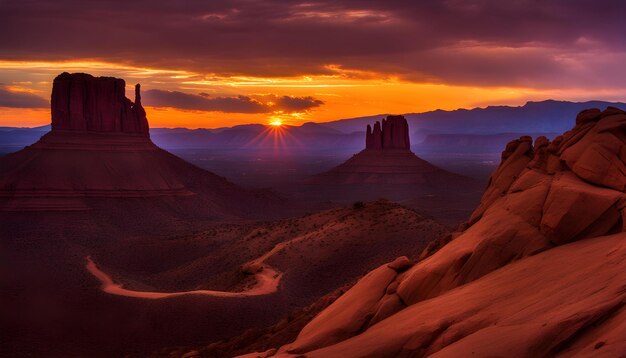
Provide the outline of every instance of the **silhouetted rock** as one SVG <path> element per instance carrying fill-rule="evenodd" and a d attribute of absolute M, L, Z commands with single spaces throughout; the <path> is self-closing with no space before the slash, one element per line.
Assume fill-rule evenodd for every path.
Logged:
<path fill-rule="evenodd" d="M 15 211 L 87 210 L 92 207 L 91 202 L 103 201 L 88 198 L 130 198 L 181 197 L 180 209 L 215 216 L 230 216 L 235 213 L 249 212 L 255 206 L 265 208 L 264 199 L 270 199 L 273 194 L 243 189 L 214 174 L 194 166 L 156 146 L 149 138 L 146 114 L 141 104 L 140 84 L 135 86 L 135 103 L 125 97 L 125 80 L 109 77 L 94 77 L 88 74 L 79 73 L 75 74 L 63 73 L 54 80 L 52 95 L 52 129 L 38 141 L 22 150 L 0 158 L 0 210 Z"/>
<path fill-rule="evenodd" d="M 374 125 L 374 128 L 372 134 L 372 138 L 371 142 L 372 146 L 371 149 L 377 150 L 381 150 L 383 145 L 383 136 L 381 127 L 380 122 L 377 121 Z"/>
<path fill-rule="evenodd" d="M 344 163 L 325 173 L 318 174 L 313 178 L 313 182 L 329 184 L 417 184 L 442 186 L 467 182 L 468 178 L 445 171 L 418 157 L 410 150 L 409 129 L 406 119 L 402 116 L 390 116 L 381 121 L 377 121 L 372 129 L 371 125 L 367 125 L 366 134 L 366 148 Z"/>
<path fill-rule="evenodd" d="M 595 121 L 599 119 L 601 114 L 600 110 L 596 108 L 594 108 L 590 109 L 584 110 L 579 113 L 576 118 L 576 125 L 578 125 L 586 123 L 591 121 Z"/>
<path fill-rule="evenodd" d="M 125 80 L 111 77 L 96 77 L 83 73 L 63 73 L 54 79 L 51 101 L 52 125 L 52 130 L 61 130 L 134 133 L 148 136 L 148 124 L 145 111 L 141 105 L 140 88 L 138 83 L 135 88 L 135 102 L 130 101 L 125 95 Z"/>
<path fill-rule="evenodd" d="M 366 149 L 375 150 L 400 149 L 410 151 L 410 144 L 408 124 L 405 118 L 400 115 L 391 115 L 382 120 L 382 129 L 380 122 L 377 121 L 374 126 L 374 131 L 372 132 L 370 125 L 367 126 L 366 137 Z"/>

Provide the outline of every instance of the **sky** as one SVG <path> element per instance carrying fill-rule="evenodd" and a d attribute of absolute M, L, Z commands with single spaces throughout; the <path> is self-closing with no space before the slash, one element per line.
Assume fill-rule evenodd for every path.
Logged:
<path fill-rule="evenodd" d="M 50 123 L 49 101 L 53 78 L 64 71 L 125 78 L 130 99 L 134 83 L 142 83 L 142 100 L 152 127 L 214 128 L 247 123 L 281 122 L 294 125 L 385 113 L 402 113 L 499 105 L 520 105 L 530 100 L 560 99 L 578 101 L 593 100 L 626 101 L 626 2 L 619 0 L 559 0 L 331 1 L 203 1 L 19 0 L 0 0 L 0 126 L 36 126 Z"/>

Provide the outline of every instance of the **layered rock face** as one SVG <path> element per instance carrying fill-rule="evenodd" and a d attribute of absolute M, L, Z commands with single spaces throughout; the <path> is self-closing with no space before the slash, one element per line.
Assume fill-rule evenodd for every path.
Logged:
<path fill-rule="evenodd" d="M 502 162 L 493 174 L 479 206 L 460 230 L 424 251 L 416 265 L 391 263 L 374 270 L 304 327 L 294 342 L 278 349 L 272 356 L 291 357 L 302 355 L 309 357 L 392 357 L 453 357 L 466 355 L 523 357 L 530 356 L 596 356 L 617 357 L 626 352 L 626 292 L 623 287 L 626 280 L 626 112 L 610 107 L 603 111 L 594 109 L 580 112 L 573 129 L 554 139 L 522 137 L 509 143 L 502 154 Z"/>
<path fill-rule="evenodd" d="M 319 174 L 313 178 L 313 182 L 327 184 L 411 184 L 434 185 L 454 185 L 465 182 L 467 178 L 443 170 L 420 158 L 410 151 L 409 128 L 406 119 L 402 116 L 389 116 L 381 121 L 377 121 L 372 128 L 369 124 L 366 131 L 366 148 L 344 163 L 325 173 Z"/>
<path fill-rule="evenodd" d="M 72 74 L 63 73 L 54 79 L 51 101 L 52 125 L 52 130 L 60 130 L 133 133 L 148 136 L 149 127 L 147 122 L 146 113 L 141 104 L 140 85 L 135 86 L 135 102 L 130 101 L 125 95 L 125 80 L 111 77 L 95 77 L 89 74 L 79 73 Z"/>
<path fill-rule="evenodd" d="M 163 197 L 165 201 L 180 196 L 178 209 L 216 217 L 245 214 L 266 206 L 263 201 L 273 202 L 272 195 L 243 189 L 214 174 L 196 167 L 154 145 L 149 136 L 146 115 L 141 103 L 140 86 L 135 87 L 135 103 L 124 97 L 125 80 L 108 77 L 96 77 L 86 74 L 73 74 L 63 73 L 54 80 L 52 99 L 52 130 L 35 143 L 19 151 L 0 158 L 0 211 L 54 211 L 87 210 L 104 202 L 102 198 L 146 198 Z"/>
<path fill-rule="evenodd" d="M 367 126 L 366 135 L 366 150 L 390 150 L 388 149 L 410 150 L 410 144 L 408 123 L 404 117 L 400 115 L 391 115 L 382 120 L 382 125 L 378 120 L 374 125 L 374 129 L 369 125 Z"/>

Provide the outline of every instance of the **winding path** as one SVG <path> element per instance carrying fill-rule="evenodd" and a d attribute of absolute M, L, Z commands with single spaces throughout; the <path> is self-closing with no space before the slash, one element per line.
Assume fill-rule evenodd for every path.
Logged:
<path fill-rule="evenodd" d="M 121 284 L 115 283 L 111 277 L 100 269 L 91 258 L 91 256 L 87 256 L 86 269 L 102 283 L 101 290 L 110 294 L 128 297 L 151 299 L 157 299 L 173 297 L 185 295 L 205 295 L 217 297 L 238 297 L 236 298 L 264 295 L 276 292 L 283 274 L 265 264 L 262 271 L 255 273 L 256 285 L 244 291 L 236 292 L 209 290 L 198 290 L 174 292 L 162 292 L 138 291 L 124 288 Z M 257 262 L 258 259 L 251 262 Z"/>
<path fill-rule="evenodd" d="M 111 277 L 97 266 L 90 256 L 86 256 L 86 269 L 102 283 L 101 288 L 104 292 L 115 295 L 130 297 L 150 299 L 158 299 L 186 295 L 205 295 L 217 297 L 238 297 L 236 298 L 265 295 L 277 292 L 283 273 L 266 264 L 265 260 L 277 253 L 285 247 L 291 244 L 308 239 L 315 234 L 315 232 L 297 236 L 290 240 L 276 244 L 272 249 L 261 256 L 244 264 L 243 267 L 256 268 L 263 268 L 254 274 L 255 276 L 256 284 L 252 287 L 243 291 L 237 292 L 209 290 L 198 290 L 174 292 L 162 292 L 138 291 L 124 288 L 122 284 L 115 283 Z M 333 229 L 337 231 L 337 226 L 342 227 L 346 224 L 333 225 Z"/>

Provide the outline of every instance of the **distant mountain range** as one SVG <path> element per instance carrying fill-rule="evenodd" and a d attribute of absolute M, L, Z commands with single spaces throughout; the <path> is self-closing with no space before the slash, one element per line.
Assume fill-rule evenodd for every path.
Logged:
<path fill-rule="evenodd" d="M 523 134 L 553 136 L 570 128 L 577 113 L 586 108 L 604 108 L 611 106 L 626 108 L 626 103 L 597 101 L 577 102 L 547 100 L 539 102 L 529 102 L 522 106 L 490 106 L 485 108 L 463 109 L 449 111 L 439 110 L 421 113 L 404 114 L 410 126 L 412 148 L 418 152 L 455 152 L 459 151 L 480 152 L 499 151 L 507 141 Z M 255 124 L 213 129 L 150 128 L 151 139 L 158 145 L 166 149 L 269 150 L 288 149 L 292 152 L 357 151 L 363 147 L 363 134 L 366 126 L 388 114 L 381 114 L 321 123 L 306 123 L 300 126 L 284 126 L 277 128 L 260 124 Z M 0 147 L 5 151 L 18 149 L 36 141 L 51 127 L 43 126 L 34 128 L 0 127 Z"/>
<path fill-rule="evenodd" d="M 463 109 L 449 111 L 437 110 L 428 112 L 404 114 L 414 135 L 422 133 L 469 134 L 492 134 L 509 132 L 520 133 L 534 133 L 538 132 L 547 133 L 551 132 L 560 133 L 571 128 L 571 121 L 581 110 L 589 108 L 599 108 L 603 109 L 608 106 L 626 107 L 626 103 L 598 101 L 574 102 L 548 100 L 539 102 L 528 102 L 522 106 L 489 106 L 485 108 Z M 355 131 L 362 131 L 366 125 L 389 114 L 354 118 L 322 123 L 319 124 L 347 133 Z"/>

